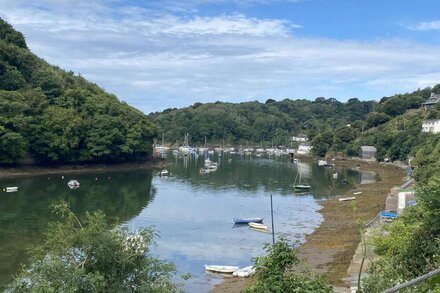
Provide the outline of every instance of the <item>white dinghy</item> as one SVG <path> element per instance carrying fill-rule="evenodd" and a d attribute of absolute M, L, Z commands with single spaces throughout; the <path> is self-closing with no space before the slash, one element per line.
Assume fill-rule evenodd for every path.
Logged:
<path fill-rule="evenodd" d="M 238 270 L 239 268 L 238 266 L 234 266 L 216 265 L 205 265 L 205 270 L 207 271 L 221 273 L 232 273 Z"/>
<path fill-rule="evenodd" d="M 248 266 L 243 268 L 242 268 L 234 272 L 233 271 L 233 276 L 240 277 L 248 277 L 253 275 L 254 273 L 255 275 L 255 268 L 254 270 L 253 266 Z"/>

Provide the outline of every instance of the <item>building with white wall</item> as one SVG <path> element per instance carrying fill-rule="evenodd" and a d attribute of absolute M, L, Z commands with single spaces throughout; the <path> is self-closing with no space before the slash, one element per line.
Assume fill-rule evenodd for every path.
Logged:
<path fill-rule="evenodd" d="M 438 119 L 429 119 L 431 120 L 427 120 L 423 121 L 422 126 L 422 132 L 431 133 L 435 133 L 433 134 L 440 133 L 440 120 Z"/>
<path fill-rule="evenodd" d="M 313 147 L 309 144 L 300 144 L 298 148 L 297 154 L 298 153 L 300 155 L 305 155 L 309 154 L 312 148 Z"/>

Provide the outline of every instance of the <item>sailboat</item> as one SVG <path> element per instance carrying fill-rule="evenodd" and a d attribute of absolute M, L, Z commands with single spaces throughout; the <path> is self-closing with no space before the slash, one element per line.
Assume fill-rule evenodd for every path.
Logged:
<path fill-rule="evenodd" d="M 297 191 L 309 191 L 311 188 L 311 186 L 302 182 L 301 177 L 301 170 L 302 169 L 298 168 L 298 172 L 295 178 L 295 180 L 293 186 L 294 190 Z"/>

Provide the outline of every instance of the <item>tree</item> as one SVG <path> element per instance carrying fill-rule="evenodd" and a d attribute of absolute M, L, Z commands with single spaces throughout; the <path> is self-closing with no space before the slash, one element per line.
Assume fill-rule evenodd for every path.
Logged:
<path fill-rule="evenodd" d="M 0 125 L 0 163 L 4 163 L 9 164 L 15 163 L 21 159 L 25 157 L 27 149 L 27 143 L 23 137 L 18 133 L 9 131 Z"/>
<path fill-rule="evenodd" d="M 39 246 L 31 250 L 30 264 L 22 270 L 9 289 L 13 292 L 179 292 L 178 287 L 170 280 L 175 271 L 174 265 L 165 262 L 154 257 L 149 254 L 149 247 L 153 242 L 154 231 L 150 229 L 142 229 L 136 234 L 129 233 L 126 229 L 108 227 L 103 213 L 99 211 L 88 213 L 83 221 L 79 220 L 75 214 L 71 211 L 67 203 L 62 202 L 54 206 L 55 211 L 63 219 L 59 222 L 50 224 L 46 236 L 46 240 Z"/>
<path fill-rule="evenodd" d="M 386 123 L 390 118 L 387 114 L 375 112 L 372 112 L 368 114 L 366 119 L 367 127 L 375 127 L 382 124 Z"/>
<path fill-rule="evenodd" d="M 313 293 L 311 292 L 323 293 L 332 292 L 332 288 L 321 275 L 316 276 L 305 270 L 300 267 L 301 262 L 296 255 L 296 250 L 289 246 L 286 238 L 282 237 L 273 245 L 266 244 L 265 249 L 268 255 L 254 258 L 256 273 L 258 280 L 255 284 L 244 290 L 244 292 L 249 293 L 282 292 L 296 292 Z"/>
<path fill-rule="evenodd" d="M 313 148 L 312 149 L 313 153 L 317 155 L 318 156 L 324 157 L 326 154 L 330 149 L 333 144 L 333 134 L 330 132 L 326 132 L 318 135 L 313 139 L 311 145 L 312 143 Z"/>

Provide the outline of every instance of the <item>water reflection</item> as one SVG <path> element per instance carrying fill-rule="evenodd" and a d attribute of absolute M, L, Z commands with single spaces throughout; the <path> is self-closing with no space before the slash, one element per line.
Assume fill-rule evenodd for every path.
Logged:
<path fill-rule="evenodd" d="M 70 204 L 74 212 L 81 217 L 88 211 L 99 209 L 105 212 L 111 222 L 125 221 L 140 213 L 154 198 L 155 192 L 151 187 L 152 177 L 152 171 L 138 171 L 136 172 L 114 172 L 67 175 L 62 180 L 62 175 L 37 176 L 1 179 L 0 183 L 1 189 L 7 186 L 19 186 L 19 191 L 15 193 L 1 193 L 0 212 L 0 287 L 4 287 L 11 279 L 11 274 L 16 273 L 21 263 L 26 261 L 27 257 L 26 252 L 27 247 L 40 241 L 49 221 L 55 218 L 48 207 L 62 199 Z M 77 179 L 81 184 L 80 188 L 74 190 L 68 189 L 67 182 L 71 179 Z"/>
<path fill-rule="evenodd" d="M 20 263 L 26 261 L 26 247 L 39 241 L 49 221 L 54 218 L 49 211 L 49 205 L 63 199 L 70 203 L 74 212 L 81 217 L 87 211 L 102 209 L 112 222 L 117 221 L 133 229 L 154 226 L 160 235 L 155 253 L 161 258 L 174 262 L 180 273 L 191 273 L 194 277 L 184 284 L 187 292 L 205 292 L 222 279 L 204 274 L 204 264 L 249 265 L 252 257 L 262 253 L 262 244 L 271 241 L 271 234 L 252 231 L 248 227 L 232 228 L 233 217 L 264 217 L 266 224 L 270 225 L 270 210 L 269 195 L 273 193 L 274 203 L 275 233 L 288 235 L 291 241 L 303 241 L 305 234 L 310 233 L 319 225 L 322 219 L 316 199 L 332 197 L 349 188 L 359 179 L 356 171 L 338 170 L 338 179 L 332 176 L 335 171 L 309 163 L 290 164 L 287 158 L 279 157 L 271 159 L 263 157 L 258 158 L 238 155 L 209 156 L 210 161 L 219 163 L 217 170 L 206 174 L 199 173 L 208 157 L 180 156 L 169 153 L 168 158 L 170 165 L 166 167 L 173 175 L 168 178 L 157 176 L 156 172 L 142 170 L 114 172 L 88 173 L 72 175 L 54 175 L 0 180 L 0 187 L 19 186 L 19 193 L 2 193 L 0 205 L 0 285 L 4 286 L 11 281 L 11 274 L 16 273 Z M 301 195 L 294 194 L 292 184 L 299 169 L 302 173 L 302 177 L 312 185 L 311 191 Z M 67 187 L 67 182 L 75 178 L 81 184 L 79 189 L 71 190 Z"/>
<path fill-rule="evenodd" d="M 268 193 L 275 192 L 287 195 L 293 194 L 293 190 L 292 186 L 297 173 L 300 171 L 303 179 L 312 185 L 310 193 L 316 198 L 325 198 L 333 196 L 340 193 L 358 181 L 357 172 L 349 169 L 343 169 L 337 170 L 319 167 L 315 164 L 305 162 L 301 162 L 297 164 L 290 163 L 287 157 L 276 157 L 272 158 L 258 157 L 260 158 L 245 156 L 224 154 L 220 158 L 216 155 L 208 157 L 214 162 L 218 162 L 219 166 L 216 172 L 200 175 L 198 170 L 203 167 L 204 161 L 208 156 L 173 156 L 173 165 L 168 168 L 178 179 L 190 183 L 194 188 L 207 187 L 217 190 L 235 188 L 252 191 L 262 188 Z M 338 178 L 331 177 L 336 170 L 338 173 Z"/>

